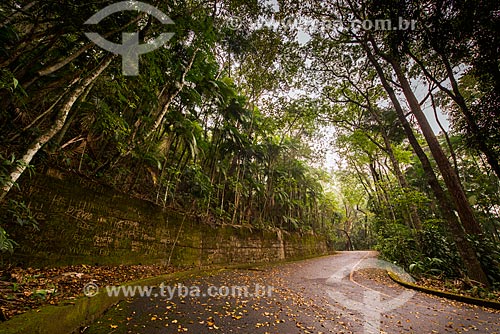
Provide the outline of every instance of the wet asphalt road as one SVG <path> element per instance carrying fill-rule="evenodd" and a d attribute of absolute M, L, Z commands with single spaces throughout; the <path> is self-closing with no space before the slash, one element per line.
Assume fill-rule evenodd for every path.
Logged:
<path fill-rule="evenodd" d="M 153 290 L 152 298 L 140 297 L 124 301 L 111 309 L 83 332 L 87 334 L 104 333 L 142 333 L 146 334 L 165 333 L 284 333 L 414 333 L 500 333 L 500 312 L 456 302 L 406 289 L 392 282 L 384 275 L 377 276 L 377 271 L 367 276 L 366 272 L 354 272 L 354 269 L 380 267 L 383 263 L 375 261 L 376 252 L 341 252 L 335 255 L 276 266 L 261 267 L 254 270 L 229 270 L 202 277 L 195 277 L 179 282 L 166 282 L 167 286 Z"/>

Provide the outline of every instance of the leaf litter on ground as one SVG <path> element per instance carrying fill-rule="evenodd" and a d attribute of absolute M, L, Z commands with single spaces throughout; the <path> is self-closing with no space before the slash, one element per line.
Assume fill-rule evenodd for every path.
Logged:
<path fill-rule="evenodd" d="M 21 314 L 48 304 L 56 305 L 63 303 L 72 303 L 77 298 L 83 296 L 83 288 L 88 282 L 93 282 L 99 286 L 114 285 L 119 285 L 127 282 L 175 272 L 176 268 L 164 265 L 129 265 L 109 266 L 87 265 L 73 265 L 54 268 L 26 268 L 14 267 L 0 270 L 0 320 L 5 321 L 16 315 Z"/>

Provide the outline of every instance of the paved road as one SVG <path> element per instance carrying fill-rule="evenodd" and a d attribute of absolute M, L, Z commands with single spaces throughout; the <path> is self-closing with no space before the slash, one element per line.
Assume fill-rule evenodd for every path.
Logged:
<path fill-rule="evenodd" d="M 381 263 L 375 262 L 376 252 L 342 252 L 336 255 L 255 270 L 243 270 L 223 271 L 207 277 L 196 277 L 180 282 L 168 282 L 169 286 L 162 290 L 156 288 L 152 298 L 141 297 L 124 301 L 110 310 L 83 332 L 92 334 L 99 333 L 247 333 L 398 333 L 500 333 L 500 312 L 448 300 L 405 289 L 373 271 L 368 275 L 366 270 L 359 272 L 353 270 L 364 267 L 379 267 Z M 244 295 L 244 286 L 254 296 Z"/>

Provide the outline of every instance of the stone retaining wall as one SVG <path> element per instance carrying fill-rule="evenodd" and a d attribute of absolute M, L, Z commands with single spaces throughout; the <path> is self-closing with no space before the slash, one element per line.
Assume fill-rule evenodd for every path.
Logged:
<path fill-rule="evenodd" d="M 76 176 L 52 172 L 51 175 L 39 175 L 22 183 L 20 199 L 30 207 L 39 223 L 39 232 L 25 227 L 5 226 L 12 238 L 20 245 L 13 256 L 3 255 L 3 260 L 9 262 L 26 266 L 62 265 L 87 263 L 92 264 L 110 265 L 123 264 L 169 263 L 180 266 L 205 266 L 217 264 L 230 264 L 274 261 L 307 257 L 327 254 L 326 239 L 312 234 L 292 234 L 277 230 L 273 231 L 227 226 L 215 228 L 191 218 L 174 212 L 167 212 L 160 207 L 149 202 L 127 196 L 112 189 Z M 0 216 L 5 220 L 7 214 L 5 210 Z"/>

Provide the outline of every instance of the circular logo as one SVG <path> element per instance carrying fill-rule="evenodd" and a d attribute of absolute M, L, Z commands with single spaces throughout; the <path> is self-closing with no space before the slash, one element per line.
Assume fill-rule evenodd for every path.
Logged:
<path fill-rule="evenodd" d="M 97 295 L 99 291 L 99 287 L 96 283 L 92 282 L 89 282 L 84 286 L 83 291 L 84 295 L 88 297 L 93 297 Z"/>
<path fill-rule="evenodd" d="M 232 30 L 237 30 L 241 28 L 242 26 L 242 20 L 240 17 L 234 16 L 230 16 L 232 17 L 227 18 L 225 22 L 225 27 Z"/>

